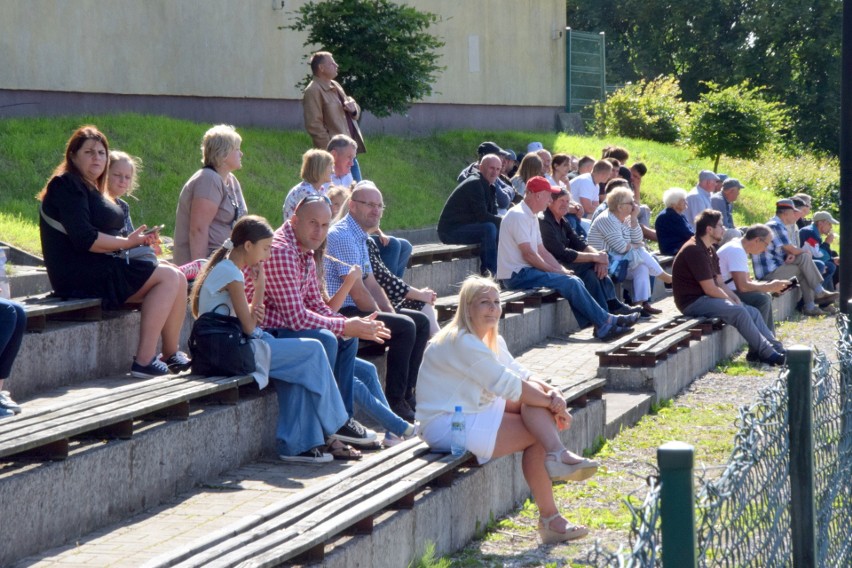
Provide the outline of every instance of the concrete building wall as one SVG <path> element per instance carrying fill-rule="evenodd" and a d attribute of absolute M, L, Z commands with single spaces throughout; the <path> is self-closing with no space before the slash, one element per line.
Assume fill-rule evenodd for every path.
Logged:
<path fill-rule="evenodd" d="M 305 57 L 315 46 L 304 47 L 305 34 L 279 29 L 292 21 L 294 12 L 305 0 L 285 0 L 284 10 L 274 10 L 272 0 L 108 0 L 0 0 L 0 116 L 89 112 L 97 112 L 101 106 L 112 111 L 154 112 L 198 120 L 217 120 L 220 115 L 246 119 L 236 123 L 301 128 L 300 91 L 294 86 L 308 71 Z M 565 43 L 565 0 L 417 0 L 416 8 L 438 14 L 442 19 L 431 31 L 445 41 L 440 64 L 446 67 L 434 84 L 434 94 L 412 109 L 408 116 L 381 120 L 366 116 L 365 125 L 369 130 L 401 132 L 464 126 L 478 116 L 487 116 L 487 106 L 504 106 L 503 125 L 511 128 L 555 123 L 554 114 L 564 103 Z M 442 107 L 457 109 L 440 121 Z M 283 113 L 269 113 L 272 103 L 281 105 Z"/>

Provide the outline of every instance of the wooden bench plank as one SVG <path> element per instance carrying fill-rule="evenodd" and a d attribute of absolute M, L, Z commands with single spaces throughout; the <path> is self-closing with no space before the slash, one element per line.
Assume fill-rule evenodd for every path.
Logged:
<path fill-rule="evenodd" d="M 324 504 L 296 523 L 283 530 L 273 531 L 269 535 L 225 556 L 220 557 L 207 564 L 210 568 L 233 566 L 237 563 L 247 567 L 272 566 L 295 557 L 341 533 L 343 529 L 359 521 L 374 512 L 383 510 L 448 469 L 453 469 L 466 460 L 464 456 L 458 458 L 448 455 L 425 453 L 420 459 L 386 472 L 380 479 L 373 480 L 361 490 L 332 496 Z"/>
<path fill-rule="evenodd" d="M 321 495 L 338 485 L 377 468 L 384 467 L 387 462 L 394 462 L 401 455 L 405 455 L 425 445 L 417 437 L 382 451 L 378 456 L 366 459 L 335 475 L 308 487 L 303 490 L 265 508 L 257 513 L 234 524 L 212 532 L 208 536 L 156 557 L 145 563 L 143 568 L 164 568 L 177 565 L 186 566 L 204 566 L 210 561 L 231 550 L 251 541 L 248 534 L 258 527 L 306 502 L 312 501 L 316 496 Z"/>
<path fill-rule="evenodd" d="M 175 419 L 184 419 L 188 414 L 189 401 L 223 390 L 233 388 L 236 383 L 254 380 L 250 377 L 206 379 L 196 376 L 184 377 L 173 377 L 165 383 L 158 381 L 144 385 L 138 390 L 123 391 L 118 397 L 110 392 L 100 397 L 92 397 L 81 404 L 72 403 L 53 412 L 40 413 L 33 417 L 23 413 L 20 421 L 14 417 L 0 423 L 0 457 L 8 457 L 62 440 L 111 427 L 129 420 L 144 418 L 158 418 L 156 412 L 167 410 L 167 415 L 160 418 Z"/>
<path fill-rule="evenodd" d="M 100 298 L 91 298 L 67 299 L 55 297 L 52 293 L 42 294 L 18 298 L 14 299 L 23 305 L 27 318 L 27 331 L 32 332 L 44 331 L 47 320 L 70 321 L 99 321 L 103 315 Z"/>
<path fill-rule="evenodd" d="M 408 263 L 408 267 L 449 261 L 456 259 L 470 258 L 478 253 L 479 245 L 455 245 L 439 243 L 427 243 L 429 244 L 414 245 Z"/>

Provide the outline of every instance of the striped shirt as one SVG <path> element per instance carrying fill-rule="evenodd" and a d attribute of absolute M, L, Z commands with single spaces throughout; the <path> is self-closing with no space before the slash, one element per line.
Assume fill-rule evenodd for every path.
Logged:
<path fill-rule="evenodd" d="M 592 223 L 586 242 L 595 249 L 617 255 L 625 254 L 629 249 L 631 243 L 644 243 L 643 233 L 640 224 L 632 228 L 629 216 L 623 223 L 609 211 L 605 210 L 598 215 Z"/>

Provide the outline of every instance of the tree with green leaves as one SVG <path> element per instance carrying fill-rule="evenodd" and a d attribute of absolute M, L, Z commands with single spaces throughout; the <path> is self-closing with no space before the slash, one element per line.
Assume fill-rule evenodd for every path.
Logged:
<path fill-rule="evenodd" d="M 746 79 L 765 88 L 764 96 L 783 103 L 791 113 L 790 135 L 808 145 L 835 153 L 839 150 L 840 60 L 842 0 L 710 0 L 702 3 L 659 0 L 575 0 L 568 4 L 568 25 L 575 29 L 606 33 L 608 83 L 613 84 L 671 74 L 678 78 L 685 100 L 694 102 L 706 90 L 705 81 L 713 81 L 724 87 L 736 85 Z"/>
<path fill-rule="evenodd" d="M 761 151 L 769 144 L 779 140 L 781 131 L 786 127 L 788 120 L 787 113 L 780 103 L 768 101 L 762 96 L 760 88 L 752 88 L 747 81 L 739 85 L 723 88 L 712 82 L 707 83 L 709 91 L 701 95 L 699 102 L 693 104 L 691 110 L 690 144 L 697 150 L 697 156 L 715 158 L 713 171 L 718 171 L 720 156 L 724 154 L 731 157 L 749 159 L 757 158 Z"/>
<path fill-rule="evenodd" d="M 363 110 L 367 110 L 379 117 L 406 112 L 411 104 L 432 94 L 432 85 L 443 68 L 438 65 L 439 55 L 435 52 L 445 44 L 427 31 L 439 19 L 436 14 L 421 12 L 410 6 L 396 4 L 387 0 L 326 0 L 308 2 L 297 9 L 295 22 L 285 28 L 300 31 L 308 31 L 308 36 L 304 45 L 331 52 L 343 71 L 339 80 L 345 91 L 357 100 Z M 296 85 L 302 89 L 311 81 L 309 75 Z"/>

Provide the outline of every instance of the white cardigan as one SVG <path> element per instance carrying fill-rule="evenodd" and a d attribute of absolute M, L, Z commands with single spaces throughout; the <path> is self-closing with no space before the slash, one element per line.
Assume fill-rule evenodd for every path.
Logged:
<path fill-rule="evenodd" d="M 430 343 L 425 351 L 417 382 L 416 395 L 416 417 L 424 428 L 433 419 L 442 414 L 454 412 L 455 406 L 461 406 L 465 414 L 479 413 L 498 396 L 508 400 L 517 401 L 521 395 L 522 381 L 532 374 L 516 362 L 509 352 L 503 338 L 498 336 L 498 355 L 490 350 L 481 339 L 468 332 L 460 332 L 456 338 L 449 337 L 442 343 Z"/>

